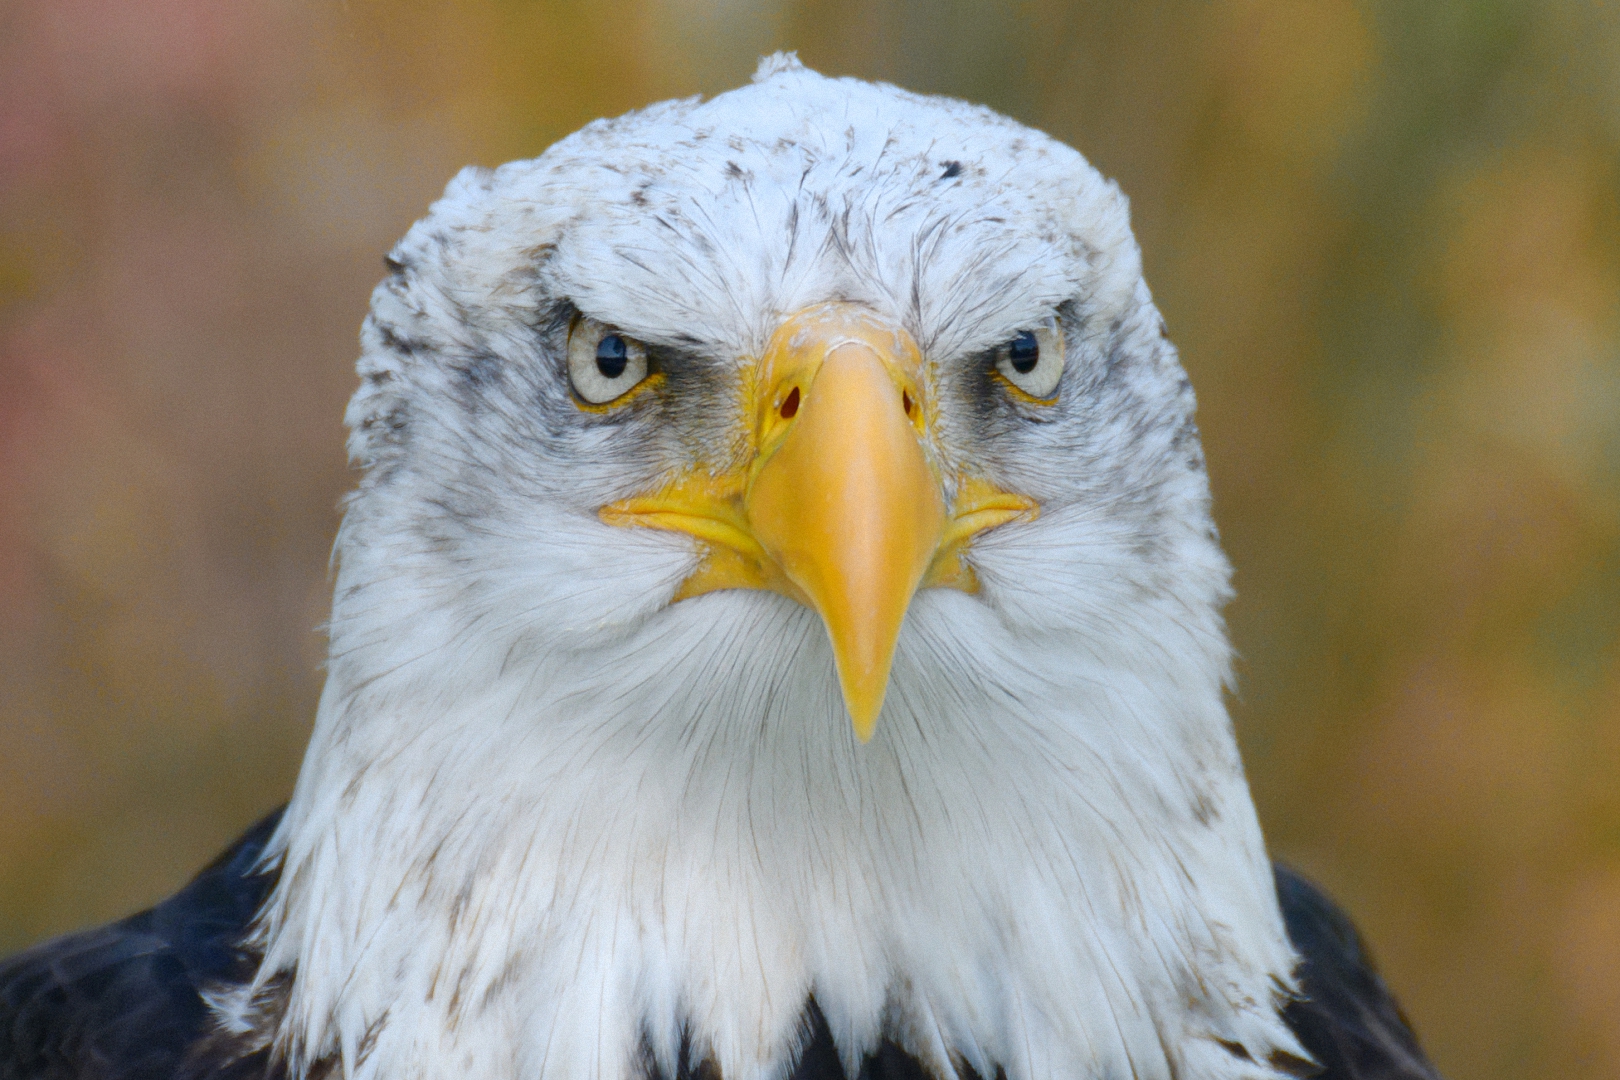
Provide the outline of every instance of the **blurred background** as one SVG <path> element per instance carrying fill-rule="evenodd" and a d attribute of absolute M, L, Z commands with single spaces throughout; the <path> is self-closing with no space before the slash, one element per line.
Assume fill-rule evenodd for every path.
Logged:
<path fill-rule="evenodd" d="M 593 117 L 745 82 L 761 52 L 794 47 L 810 66 L 980 100 L 1072 143 L 1129 193 L 1150 280 L 1197 387 L 1218 518 L 1238 574 L 1230 622 L 1243 662 L 1232 707 L 1273 851 L 1319 879 L 1356 914 L 1438 1065 L 1456 1080 L 1620 1076 L 1620 8 L 1587 0 L 1169 0 L 1128 4 L 741 0 L 6 0 L 0 4 L 0 953 L 160 898 L 290 790 L 319 689 L 329 551 L 348 474 L 339 416 L 352 387 L 357 328 L 386 251 L 461 165 L 530 156 Z"/>

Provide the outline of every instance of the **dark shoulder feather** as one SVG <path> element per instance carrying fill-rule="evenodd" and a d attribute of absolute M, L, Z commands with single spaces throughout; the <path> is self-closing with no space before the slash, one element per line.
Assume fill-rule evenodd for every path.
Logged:
<path fill-rule="evenodd" d="M 1322 1068 L 1317 1080 L 1440 1080 L 1440 1075 L 1424 1054 L 1405 1015 L 1377 972 L 1376 966 L 1349 918 L 1312 884 L 1292 870 L 1280 865 L 1274 867 L 1277 891 L 1288 934 L 1302 958 L 1300 967 L 1301 997 L 1288 1005 L 1284 1018 Z"/>
<path fill-rule="evenodd" d="M 201 988 L 250 978 L 256 964 L 239 945 L 274 879 L 254 871 L 261 852 L 280 817 L 280 809 L 259 822 L 179 892 L 150 909 L 110 925 L 56 938 L 0 962 L 0 1080 L 172 1080 L 189 1051 L 212 1026 Z"/>

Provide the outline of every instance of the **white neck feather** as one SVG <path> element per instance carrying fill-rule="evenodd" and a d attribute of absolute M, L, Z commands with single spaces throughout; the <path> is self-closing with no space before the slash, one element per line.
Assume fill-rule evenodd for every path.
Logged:
<path fill-rule="evenodd" d="M 1291 966 L 1264 851 L 1220 695 L 1227 654 L 1217 617 L 1137 598 L 1131 628 L 1108 642 L 1057 634 L 1016 636 L 996 613 L 993 573 L 981 598 L 935 589 L 917 596 L 901 638 L 889 697 L 874 741 L 858 746 L 844 715 L 825 634 L 813 613 L 771 593 L 723 592 L 674 605 L 621 636 L 586 635 L 582 649 L 490 647 L 451 620 L 401 602 L 345 611 L 341 579 L 330 677 L 299 788 L 274 844 L 284 869 L 263 925 L 264 978 L 295 975 L 277 1039 L 297 1069 L 334 1053 L 352 1077 L 570 1080 L 630 1077 L 645 1050 L 673 1077 L 683 1029 L 729 1080 L 771 1080 L 792 1067 L 807 997 L 814 993 L 851 1073 L 882 1036 L 895 1039 L 946 1078 L 955 1054 L 989 1078 L 1003 1067 L 1009 1080 L 1118 1077 L 1269 1077 L 1268 1051 L 1297 1048 L 1274 1010 Z M 346 561 L 344 580 L 386 564 Z M 679 578 L 683 555 L 649 572 Z M 1247 1062 L 1219 1042 L 1248 1047 Z"/>

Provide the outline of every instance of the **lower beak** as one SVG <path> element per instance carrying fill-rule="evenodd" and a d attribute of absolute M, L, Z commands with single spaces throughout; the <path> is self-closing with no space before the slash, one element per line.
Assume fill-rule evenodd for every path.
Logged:
<path fill-rule="evenodd" d="M 844 700 L 859 740 L 869 741 L 883 704 L 899 633 L 913 594 L 930 579 L 972 591 L 975 586 L 957 558 L 971 534 L 1034 511 L 1034 502 L 974 483 L 962 487 L 983 496 L 948 513 L 941 479 L 924 446 L 933 406 L 918 349 L 908 334 L 854 304 L 827 304 L 794 315 L 778 329 L 759 362 L 751 405 L 753 458 L 744 469 L 717 476 L 693 475 L 655 494 L 603 507 L 604 522 L 683 530 L 704 540 L 710 555 L 681 588 L 678 599 L 721 588 L 768 588 L 790 595 L 818 611 L 830 637 Z"/>

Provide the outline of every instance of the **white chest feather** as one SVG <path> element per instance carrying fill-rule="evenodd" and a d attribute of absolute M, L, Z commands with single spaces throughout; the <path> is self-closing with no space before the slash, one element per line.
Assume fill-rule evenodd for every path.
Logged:
<path fill-rule="evenodd" d="M 946 1078 L 954 1055 L 989 1077 L 1002 1067 L 1011 1080 L 1120 1077 L 1261 1077 L 1269 1050 L 1295 1047 L 1273 1007 L 1291 965 L 1257 828 L 1219 699 L 1218 662 L 1058 652 L 1034 642 L 1015 652 L 983 603 L 950 591 L 919 595 L 902 636 L 889 702 L 873 743 L 856 745 L 844 715 L 823 630 L 811 612 L 770 593 L 723 593 L 677 605 L 614 647 L 545 659 L 465 658 L 469 670 L 506 665 L 479 693 L 441 692 L 421 677 L 383 678 L 351 690 L 337 661 L 305 772 L 280 836 L 287 860 L 266 928 L 267 971 L 296 975 L 279 1038 L 296 1063 L 337 1054 L 356 1078 L 629 1078 L 647 1051 L 672 1076 L 684 1029 L 729 1080 L 769 1080 L 792 1067 L 810 994 L 825 1013 L 850 1075 L 881 1037 L 893 1038 Z M 1250 1048 L 1245 1062 L 1216 1040 Z"/>

